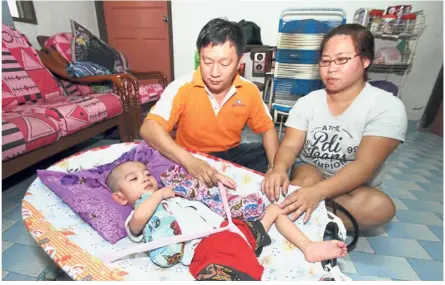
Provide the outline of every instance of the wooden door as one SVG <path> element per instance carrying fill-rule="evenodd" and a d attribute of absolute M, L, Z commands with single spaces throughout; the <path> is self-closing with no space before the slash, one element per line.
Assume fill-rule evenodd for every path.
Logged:
<path fill-rule="evenodd" d="M 143 72 L 146 71 L 160 71 L 166 75 L 170 83 L 173 76 L 173 59 L 171 35 L 171 21 L 169 13 L 169 2 L 165 1 L 103 1 L 103 9 L 108 43 L 123 53 L 127 57 L 131 70 Z"/>

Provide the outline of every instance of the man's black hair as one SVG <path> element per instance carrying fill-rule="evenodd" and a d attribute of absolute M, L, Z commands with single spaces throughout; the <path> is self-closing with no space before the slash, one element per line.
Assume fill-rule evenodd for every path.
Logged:
<path fill-rule="evenodd" d="M 201 48 L 206 47 L 210 44 L 212 45 L 222 45 L 228 41 L 232 44 L 235 45 L 237 54 L 240 58 L 242 56 L 245 50 L 246 45 L 244 35 L 242 29 L 238 23 L 229 21 L 226 19 L 221 18 L 217 18 L 208 22 L 202 29 L 199 34 L 198 38 L 196 42 L 196 46 L 199 53 L 201 50 Z"/>

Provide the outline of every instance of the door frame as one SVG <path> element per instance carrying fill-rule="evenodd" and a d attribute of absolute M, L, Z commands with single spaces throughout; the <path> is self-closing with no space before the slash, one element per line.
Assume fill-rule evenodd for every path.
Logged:
<path fill-rule="evenodd" d="M 94 0 L 96 13 L 99 32 L 99 37 L 104 41 L 108 43 L 108 38 L 105 20 L 103 0 Z M 170 73 L 171 71 L 170 77 L 172 82 L 174 79 L 174 57 L 173 42 L 172 19 L 171 1 L 167 1 L 167 8 L 168 26 L 168 30 L 169 36 L 168 34 L 170 44 L 169 45 L 170 67 Z"/>

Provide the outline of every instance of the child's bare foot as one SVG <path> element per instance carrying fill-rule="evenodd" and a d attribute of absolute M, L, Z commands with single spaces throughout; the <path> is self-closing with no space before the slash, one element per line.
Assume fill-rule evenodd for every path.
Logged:
<path fill-rule="evenodd" d="M 317 262 L 345 256 L 347 253 L 347 248 L 345 243 L 341 241 L 335 240 L 330 240 L 332 241 L 313 242 L 303 251 L 305 258 L 308 262 Z"/>

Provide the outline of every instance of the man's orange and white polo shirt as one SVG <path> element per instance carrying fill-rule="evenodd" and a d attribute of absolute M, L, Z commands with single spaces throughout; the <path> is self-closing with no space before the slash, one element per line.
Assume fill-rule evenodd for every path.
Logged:
<path fill-rule="evenodd" d="M 210 152 L 225 151 L 240 144 L 242 130 L 246 123 L 256 133 L 262 133 L 274 127 L 273 121 L 257 87 L 251 82 L 237 75 L 227 97 L 220 107 L 205 85 L 199 69 L 190 75 L 177 79 L 167 86 L 156 105 L 152 109 L 146 118 L 156 121 L 169 133 L 177 123 L 176 142 L 180 145 L 193 151 Z"/>

